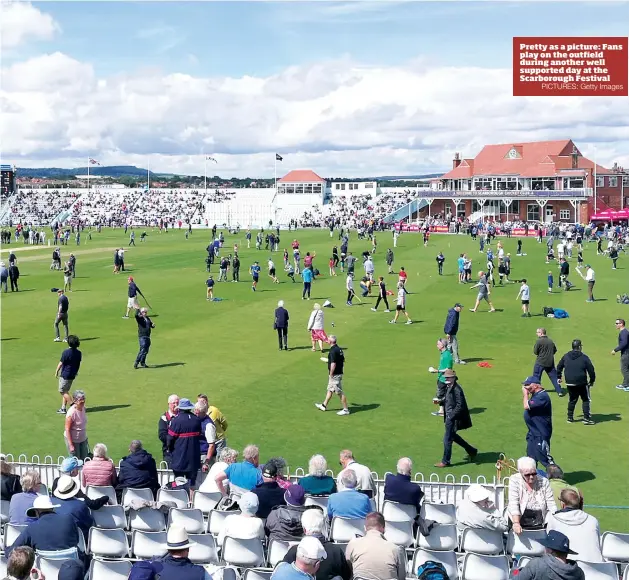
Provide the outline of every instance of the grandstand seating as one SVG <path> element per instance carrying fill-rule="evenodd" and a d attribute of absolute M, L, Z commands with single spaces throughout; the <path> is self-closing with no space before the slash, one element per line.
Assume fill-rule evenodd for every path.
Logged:
<path fill-rule="evenodd" d="M 19 191 L 11 200 L 11 207 L 4 219 L 5 223 L 30 225 L 35 226 L 49 226 L 57 215 L 68 208 L 78 199 L 82 192 L 78 190 L 27 189 Z"/>

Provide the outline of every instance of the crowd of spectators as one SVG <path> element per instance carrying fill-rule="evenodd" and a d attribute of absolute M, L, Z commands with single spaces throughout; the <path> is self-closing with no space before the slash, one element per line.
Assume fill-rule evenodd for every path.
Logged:
<path fill-rule="evenodd" d="M 200 222 L 203 211 L 203 201 L 204 193 L 197 190 L 155 190 L 145 191 L 130 216 L 130 225 L 157 225 L 160 221 L 174 224 L 180 221 L 184 223 Z"/>
<path fill-rule="evenodd" d="M 123 225 L 141 196 L 141 191 L 126 189 L 124 190 L 97 190 L 91 191 L 81 196 L 72 209 L 71 221 L 76 221 L 88 226 L 100 225 Z"/>
<path fill-rule="evenodd" d="M 33 226 L 49 226 L 57 215 L 71 206 L 80 194 L 72 190 L 20 190 L 13 199 L 9 213 L 4 220 L 11 225 L 26 224 Z"/>

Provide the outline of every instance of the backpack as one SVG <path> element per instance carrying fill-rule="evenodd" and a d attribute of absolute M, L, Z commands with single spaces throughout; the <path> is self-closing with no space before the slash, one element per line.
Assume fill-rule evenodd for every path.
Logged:
<path fill-rule="evenodd" d="M 544 307 L 543 309 L 543 313 L 544 317 L 548 317 L 550 315 L 554 315 L 555 311 L 552 307 Z"/>
<path fill-rule="evenodd" d="M 569 314 L 565 310 L 561 309 L 555 309 L 554 312 L 554 317 L 559 319 L 564 318 L 569 318 Z"/>
<path fill-rule="evenodd" d="M 419 580 L 448 580 L 448 574 L 443 564 L 433 561 L 428 561 L 418 567 L 417 572 L 417 576 Z"/>

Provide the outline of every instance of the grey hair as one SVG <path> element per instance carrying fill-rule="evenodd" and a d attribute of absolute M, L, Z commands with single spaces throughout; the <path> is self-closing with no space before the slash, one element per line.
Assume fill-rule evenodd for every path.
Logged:
<path fill-rule="evenodd" d="M 245 460 L 250 460 L 254 459 L 259 456 L 259 448 L 255 445 L 249 445 L 244 448 L 243 452 L 243 456 Z"/>
<path fill-rule="evenodd" d="M 171 394 L 168 398 L 168 403 L 171 403 L 175 401 L 175 400 L 179 400 L 179 396 L 175 394 Z"/>
<path fill-rule="evenodd" d="M 325 535 L 326 530 L 325 517 L 322 511 L 317 509 L 311 509 L 304 511 L 301 517 L 301 523 L 306 535 Z"/>
<path fill-rule="evenodd" d="M 199 412 L 206 413 L 207 413 L 208 409 L 208 405 L 205 401 L 201 399 L 196 402 L 195 406 L 195 410 Z"/>
<path fill-rule="evenodd" d="M 447 343 L 447 339 L 443 338 L 440 338 L 436 341 L 440 343 L 445 347 L 447 347 L 448 341 Z"/>
<path fill-rule="evenodd" d="M 337 339 L 336 335 L 329 335 L 328 337 L 329 341 L 331 344 L 335 344 L 337 343 Z"/>
<path fill-rule="evenodd" d="M 24 492 L 35 491 L 39 489 L 41 482 L 41 478 L 39 472 L 32 470 L 28 470 L 21 476 L 20 481 L 22 488 Z"/>
<path fill-rule="evenodd" d="M 97 457 L 106 459 L 107 457 L 108 450 L 105 444 L 101 443 L 97 443 L 94 447 L 93 449 L 93 453 L 94 457 Z"/>
<path fill-rule="evenodd" d="M 523 456 L 525 457 L 520 457 L 517 461 L 517 468 L 519 472 L 525 469 L 536 469 L 537 466 L 535 460 L 527 456 Z"/>
<path fill-rule="evenodd" d="M 355 473 L 352 469 L 347 469 L 342 472 L 340 479 L 342 485 L 346 488 L 352 489 L 356 488 L 358 482 L 357 477 Z"/>
<path fill-rule="evenodd" d="M 224 447 L 221 451 L 219 455 L 219 460 L 226 463 L 230 463 L 230 460 L 234 460 L 231 462 L 235 462 L 237 460 L 239 453 L 238 451 L 228 447 Z"/>
<path fill-rule="evenodd" d="M 411 475 L 412 471 L 412 460 L 407 457 L 403 457 L 398 460 L 397 465 L 397 473 L 405 475 Z"/>
<path fill-rule="evenodd" d="M 324 476 L 327 469 L 327 461 L 323 455 L 318 454 L 312 456 L 309 461 L 309 475 L 317 476 L 319 477 Z"/>
<path fill-rule="evenodd" d="M 129 450 L 133 453 L 143 449 L 141 440 L 132 440 L 130 444 Z"/>
<path fill-rule="evenodd" d="M 321 305 L 319 303 L 315 303 L 313 306 L 313 310 L 321 310 Z"/>
<path fill-rule="evenodd" d="M 85 400 L 86 396 L 84 391 L 82 390 L 75 390 L 73 393 L 73 400 L 76 401 L 80 399 L 81 399 Z"/>
<path fill-rule="evenodd" d="M 283 300 L 279 300 L 278 303 L 278 307 L 280 307 L 280 308 L 284 307 L 284 302 Z"/>

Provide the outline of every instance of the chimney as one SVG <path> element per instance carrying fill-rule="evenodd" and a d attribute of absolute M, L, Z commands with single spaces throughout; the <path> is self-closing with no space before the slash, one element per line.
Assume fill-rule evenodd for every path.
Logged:
<path fill-rule="evenodd" d="M 619 170 L 617 162 L 614 162 L 614 164 L 612 170 L 613 171 L 617 173 Z"/>
<path fill-rule="evenodd" d="M 455 153 L 453 161 L 453 169 L 456 169 L 461 163 L 460 155 L 459 153 Z"/>
<path fill-rule="evenodd" d="M 572 169 L 578 169 L 578 152 L 575 145 L 573 149 L 571 156 L 572 162 Z"/>

